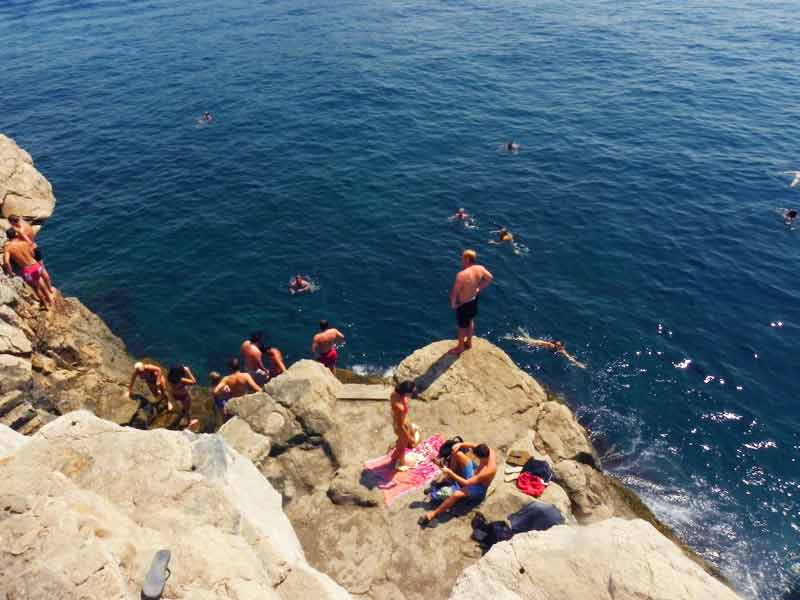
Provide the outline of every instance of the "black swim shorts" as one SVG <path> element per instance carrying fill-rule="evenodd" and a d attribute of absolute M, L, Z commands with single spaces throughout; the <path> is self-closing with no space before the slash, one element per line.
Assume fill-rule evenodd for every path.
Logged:
<path fill-rule="evenodd" d="M 465 329 L 469 327 L 471 321 L 478 315 L 478 298 L 477 296 L 472 300 L 459 306 L 456 311 L 456 316 L 458 328 Z"/>

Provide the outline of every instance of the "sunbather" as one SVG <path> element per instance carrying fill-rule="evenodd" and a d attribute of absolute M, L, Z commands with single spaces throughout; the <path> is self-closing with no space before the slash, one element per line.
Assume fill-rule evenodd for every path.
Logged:
<path fill-rule="evenodd" d="M 427 513 L 419 519 L 419 524 L 424 527 L 441 514 L 449 509 L 462 500 L 468 499 L 478 503 L 484 499 L 497 470 L 497 463 L 496 452 L 484 444 L 459 443 L 453 446 L 453 453 L 457 455 L 462 448 L 471 449 L 480 462 L 476 472 L 469 477 L 464 477 L 456 473 L 447 466 L 442 469 L 443 473 L 452 479 L 459 489 L 454 489 L 451 496 L 446 499 L 435 509 Z M 473 464 L 469 462 L 466 466 L 466 474 L 469 474 L 469 466 Z"/>

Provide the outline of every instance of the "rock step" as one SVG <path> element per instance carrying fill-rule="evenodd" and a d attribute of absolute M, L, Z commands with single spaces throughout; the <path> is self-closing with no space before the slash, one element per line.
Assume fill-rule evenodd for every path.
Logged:
<path fill-rule="evenodd" d="M 23 435 L 30 436 L 37 432 L 45 424 L 39 416 L 40 415 L 36 415 L 29 421 L 18 428 L 17 432 Z"/>
<path fill-rule="evenodd" d="M 0 418 L 0 423 L 1 423 L 13 429 L 18 429 L 33 419 L 37 414 L 35 410 L 28 402 L 20 404 Z"/>
<path fill-rule="evenodd" d="M 352 401 L 387 401 L 393 389 L 392 387 L 378 384 L 343 384 L 337 395 L 337 400 Z"/>
<path fill-rule="evenodd" d="M 0 417 L 3 417 L 23 402 L 23 393 L 19 390 L 15 390 L 0 396 Z"/>

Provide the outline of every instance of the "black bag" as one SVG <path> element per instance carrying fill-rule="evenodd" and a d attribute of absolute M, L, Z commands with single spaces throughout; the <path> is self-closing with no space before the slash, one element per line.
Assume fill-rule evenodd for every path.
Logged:
<path fill-rule="evenodd" d="M 488 549 L 492 547 L 495 543 L 510 540 L 513 535 L 511 527 L 504 521 L 487 522 L 483 514 L 479 512 L 472 518 L 471 525 L 473 529 L 472 538 Z"/>

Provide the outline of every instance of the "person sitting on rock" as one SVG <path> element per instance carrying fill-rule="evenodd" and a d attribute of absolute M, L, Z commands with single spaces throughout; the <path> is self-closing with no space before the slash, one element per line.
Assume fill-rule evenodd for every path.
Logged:
<path fill-rule="evenodd" d="M 269 375 L 271 379 L 281 374 L 287 370 L 283 358 L 282 352 L 276 347 L 266 345 L 264 348 L 264 353 L 269 359 L 270 364 L 269 367 Z"/>
<path fill-rule="evenodd" d="M 263 385 L 269 380 L 269 372 L 263 363 L 262 358 L 263 339 L 264 335 L 261 331 L 256 331 L 251 334 L 249 338 L 242 343 L 241 349 L 241 353 L 244 360 L 244 369 L 255 381 L 259 385 Z"/>
<path fill-rule="evenodd" d="M 134 370 L 129 384 L 128 393 L 130 397 L 133 392 L 133 387 L 137 379 L 143 380 L 147 385 L 156 401 L 160 403 L 163 399 L 167 401 L 167 409 L 171 411 L 173 407 L 167 396 L 166 383 L 162 370 L 159 366 L 151 364 L 146 364 L 142 362 L 136 362 L 134 366 Z"/>
<path fill-rule="evenodd" d="M 406 450 L 413 448 L 416 442 L 414 432 L 408 417 L 410 399 L 416 389 L 416 384 L 412 381 L 403 381 L 396 386 L 390 396 L 390 405 L 394 432 L 397 437 L 394 450 L 391 456 L 391 463 L 396 470 L 408 470 L 404 460 Z"/>
<path fill-rule="evenodd" d="M 451 508 L 459 502 L 466 499 L 477 503 L 484 499 L 496 474 L 497 468 L 496 452 L 483 443 L 478 445 L 463 442 L 453 446 L 453 451 L 457 452 L 463 448 L 471 449 L 480 462 L 476 472 L 468 477 L 459 475 L 448 467 L 443 467 L 442 472 L 454 482 L 454 492 L 434 510 L 428 512 L 419 519 L 418 523 L 423 527 L 428 525 L 441 514 Z M 469 465 L 473 465 L 470 461 L 465 474 L 470 475 Z"/>
<path fill-rule="evenodd" d="M 330 326 L 327 320 L 321 320 L 319 324 L 319 332 L 312 339 L 311 353 L 315 356 L 317 361 L 330 369 L 335 376 L 336 373 L 336 364 L 338 355 L 336 343 L 344 341 L 345 337 L 339 330 Z"/>
<path fill-rule="evenodd" d="M 35 258 L 35 244 L 21 235 L 12 227 L 6 231 L 7 241 L 4 248 L 3 268 L 9 276 L 14 274 L 13 267 L 20 269 L 23 280 L 33 289 L 43 308 L 48 309 L 53 305 L 54 297 L 52 286 L 48 285 L 49 279 L 43 264 Z"/>

